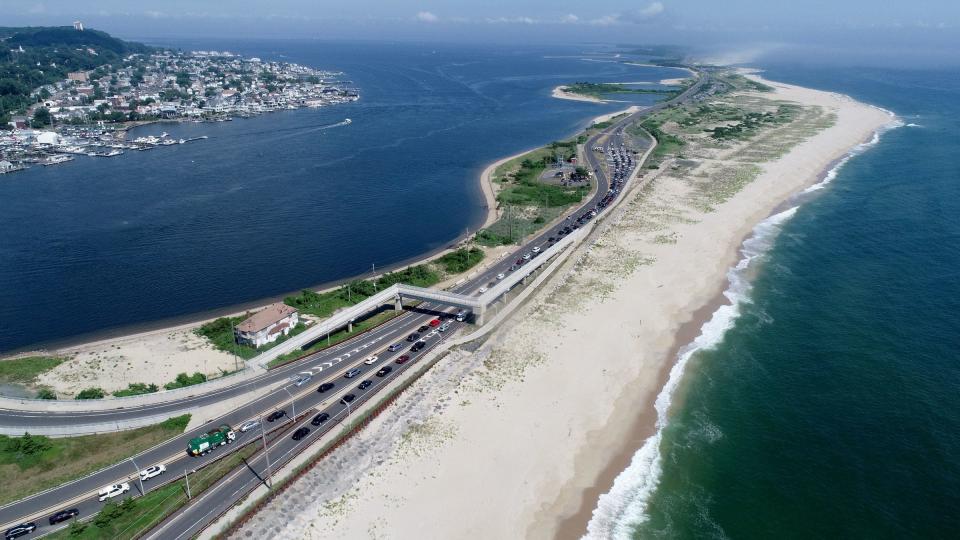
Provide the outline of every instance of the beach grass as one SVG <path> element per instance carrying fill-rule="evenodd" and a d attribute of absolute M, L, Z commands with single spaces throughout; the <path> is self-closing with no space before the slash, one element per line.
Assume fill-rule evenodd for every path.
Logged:
<path fill-rule="evenodd" d="M 0 504 L 4 504 L 75 479 L 127 458 L 183 432 L 190 420 L 190 414 L 166 420 L 156 425 L 121 432 L 73 437 L 51 438 L 41 436 L 19 437 L 0 436 L 0 476 L 5 480 L 0 486 Z"/>
<path fill-rule="evenodd" d="M 28 385 L 35 384 L 38 376 L 55 368 L 66 359 L 52 356 L 31 356 L 27 357 L 4 360 L 0 360 L 0 382 Z"/>

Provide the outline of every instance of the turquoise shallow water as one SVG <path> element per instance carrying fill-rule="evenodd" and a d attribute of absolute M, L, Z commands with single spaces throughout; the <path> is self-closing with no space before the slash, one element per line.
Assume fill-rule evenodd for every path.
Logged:
<path fill-rule="evenodd" d="M 629 474 L 659 481 L 618 494 L 620 507 L 612 536 L 642 538 L 956 538 L 960 528 L 960 279 L 960 73 L 875 70 L 838 71 L 777 67 L 769 69 L 768 78 L 845 93 L 896 112 L 907 125 L 882 134 L 879 142 L 842 166 L 831 183 L 814 194 L 793 213 L 760 229 L 764 240 L 753 247 L 755 277 L 749 286 L 736 282 L 732 296 L 746 299 L 728 330 L 712 337 L 713 346 L 692 354 L 672 401 L 659 445 L 660 460 L 636 460 Z"/>

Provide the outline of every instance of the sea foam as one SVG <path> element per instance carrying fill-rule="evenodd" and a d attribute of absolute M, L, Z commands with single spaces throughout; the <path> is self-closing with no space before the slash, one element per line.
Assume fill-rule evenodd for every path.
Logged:
<path fill-rule="evenodd" d="M 883 132 L 905 125 L 894 113 L 884 110 L 891 118 L 891 122 L 873 134 L 870 140 L 853 148 L 829 170 L 821 181 L 801 192 L 800 197 L 792 199 L 789 208 L 769 217 L 755 226 L 750 237 L 742 244 L 740 261 L 727 272 L 728 287 L 723 293 L 729 303 L 718 308 L 704 325 L 696 339 L 678 352 L 677 359 L 670 371 L 667 382 L 655 400 L 656 430 L 634 455 L 629 466 L 616 477 L 610 491 L 600 496 L 587 527 L 585 539 L 596 540 L 617 539 L 630 540 L 635 528 L 646 520 L 648 503 L 659 482 L 662 471 L 661 443 L 664 431 L 669 422 L 669 411 L 674 393 L 679 386 L 687 364 L 696 352 L 713 348 L 721 343 L 727 330 L 732 327 L 740 313 L 741 306 L 750 300 L 750 270 L 752 265 L 770 249 L 783 224 L 793 216 L 803 201 L 803 195 L 823 188 L 835 179 L 840 169 L 852 158 L 878 143 Z"/>

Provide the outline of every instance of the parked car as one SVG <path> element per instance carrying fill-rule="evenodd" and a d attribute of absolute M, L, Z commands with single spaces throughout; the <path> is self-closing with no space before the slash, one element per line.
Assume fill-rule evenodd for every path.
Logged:
<path fill-rule="evenodd" d="M 401 349 L 402 348 L 402 344 L 400 343 L 396 343 L 387 348 L 389 352 L 395 352 Z"/>
<path fill-rule="evenodd" d="M 388 366 L 385 366 L 376 372 L 376 376 L 380 377 L 384 377 L 392 371 L 392 367 Z"/>
<path fill-rule="evenodd" d="M 139 472 L 141 481 L 145 481 L 163 474 L 166 472 L 166 468 L 164 464 L 158 464 L 149 467 Z"/>
<path fill-rule="evenodd" d="M 99 501 L 103 502 L 108 499 L 113 498 L 129 491 L 130 489 L 129 483 L 123 482 L 125 483 L 116 484 L 102 488 L 98 491 Z"/>
<path fill-rule="evenodd" d="M 244 433 L 260 425 L 258 420 L 248 420 L 239 426 L 238 430 L 242 433 Z"/>
<path fill-rule="evenodd" d="M 353 368 L 344 373 L 344 377 L 348 379 L 353 378 L 360 374 L 361 370 L 358 368 Z"/>
<path fill-rule="evenodd" d="M 410 356 L 408 355 L 402 355 L 396 360 L 396 364 L 402 365 L 403 364 L 410 360 Z"/>
<path fill-rule="evenodd" d="M 376 355 L 371 355 L 364 360 L 364 364 L 368 365 L 372 365 L 378 361 L 378 356 Z"/>
<path fill-rule="evenodd" d="M 406 341 L 409 342 L 413 342 L 419 339 L 420 335 L 420 334 L 415 332 L 407 336 Z"/>
<path fill-rule="evenodd" d="M 54 525 L 68 520 L 79 515 L 79 510 L 76 508 L 71 508 L 73 509 L 62 510 L 52 515 L 48 518 L 50 525 Z"/>
<path fill-rule="evenodd" d="M 312 419 L 311 424 L 315 426 L 319 426 L 325 422 L 329 419 L 329 414 L 325 413 L 318 414 Z"/>
<path fill-rule="evenodd" d="M 9 529 L 5 533 L 5 540 L 13 539 L 33 532 L 37 527 L 34 522 L 28 522 L 26 523 L 19 524 Z"/>
<path fill-rule="evenodd" d="M 363 380 L 358 386 L 358 390 L 363 390 L 367 388 L 373 384 L 371 380 Z"/>
<path fill-rule="evenodd" d="M 304 438 L 310 433 L 310 429 L 306 427 L 301 427 L 295 431 L 292 436 L 292 440 L 298 441 Z"/>
<path fill-rule="evenodd" d="M 335 383 L 329 382 L 321 384 L 318 388 L 318 393 L 323 393 L 332 389 L 335 387 Z"/>
<path fill-rule="evenodd" d="M 278 410 L 273 412 L 267 417 L 267 421 L 270 422 L 280 419 L 286 416 L 286 414 L 285 410 Z"/>
<path fill-rule="evenodd" d="M 341 404 L 345 405 L 354 401 L 356 396 L 353 394 L 345 394 L 340 401 Z"/>
<path fill-rule="evenodd" d="M 428 323 L 430 327 L 434 327 L 434 328 L 440 325 L 441 323 L 440 319 L 439 318 L 435 318 Z"/>

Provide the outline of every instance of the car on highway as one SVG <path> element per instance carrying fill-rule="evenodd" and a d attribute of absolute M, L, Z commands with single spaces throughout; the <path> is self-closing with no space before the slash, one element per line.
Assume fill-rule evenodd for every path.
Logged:
<path fill-rule="evenodd" d="M 425 331 L 429 330 L 429 326 L 427 325 L 423 325 L 418 328 L 417 332 L 420 333 L 427 332 Z"/>
<path fill-rule="evenodd" d="M 441 323 L 440 319 L 438 318 L 434 318 L 436 319 L 433 319 L 428 323 L 430 327 L 434 327 L 434 328 L 440 325 Z"/>
<path fill-rule="evenodd" d="M 79 509 L 73 508 L 59 511 L 52 515 L 48 519 L 50 525 L 54 525 L 68 520 L 79 515 Z"/>
<path fill-rule="evenodd" d="M 379 358 L 378 357 L 377 355 L 371 355 L 364 360 L 364 364 L 369 365 L 371 365 L 377 362 Z"/>
<path fill-rule="evenodd" d="M 335 383 L 329 382 L 321 384 L 318 388 L 318 393 L 323 393 L 332 389 L 335 387 Z"/>
<path fill-rule="evenodd" d="M 353 394 L 345 394 L 340 401 L 341 404 L 345 405 L 355 400 L 356 396 Z"/>
<path fill-rule="evenodd" d="M 157 464 L 140 471 L 139 473 L 141 481 L 145 481 L 163 474 L 166 472 L 166 468 L 164 464 Z"/>
<path fill-rule="evenodd" d="M 537 254 L 535 253 L 539 253 L 541 250 L 542 249 L 538 246 L 536 246 L 532 248 L 532 253 Z"/>
<path fill-rule="evenodd" d="M 406 341 L 409 342 L 413 342 L 419 339 L 420 335 L 420 334 L 415 332 L 407 336 Z"/>
<path fill-rule="evenodd" d="M 322 424 L 327 421 L 330 417 L 328 413 L 319 413 L 312 419 L 311 424 L 315 426 L 318 426 Z"/>
<path fill-rule="evenodd" d="M 122 483 L 104 487 L 99 490 L 98 495 L 98 500 L 102 502 L 106 500 L 120 495 L 129 491 L 130 487 L 129 483 Z"/>
<path fill-rule="evenodd" d="M 360 390 L 364 390 L 373 384 L 374 383 L 370 380 L 364 380 L 358 385 L 358 389 Z"/>
<path fill-rule="evenodd" d="M 248 420 L 239 426 L 238 430 L 242 433 L 244 433 L 260 425 L 258 420 Z"/>
<path fill-rule="evenodd" d="M 467 312 L 464 310 L 459 310 L 456 315 L 455 319 L 457 320 L 455 321 L 461 322 L 465 321 L 465 320 L 467 316 Z"/>
<path fill-rule="evenodd" d="M 497 280 L 503 280 L 505 278 L 505 274 L 501 273 L 497 275 Z"/>
<path fill-rule="evenodd" d="M 400 343 L 396 343 L 389 346 L 387 351 L 391 352 L 395 352 L 401 349 L 402 348 L 402 344 Z"/>
<path fill-rule="evenodd" d="M 292 378 L 293 383 L 298 387 L 303 385 L 310 381 L 312 377 L 311 373 L 304 372 L 297 375 Z"/>
<path fill-rule="evenodd" d="M 267 422 L 272 422 L 280 419 L 286 416 L 286 411 L 281 409 L 273 412 L 267 417 Z"/>
<path fill-rule="evenodd" d="M 353 368 L 344 373 L 344 378 L 348 379 L 353 378 L 360 374 L 361 370 L 358 368 Z"/>
<path fill-rule="evenodd" d="M 417 352 L 421 350 L 425 347 L 426 343 L 426 342 L 422 340 L 418 340 L 412 347 L 411 345 L 410 351 L 413 352 Z"/>
<path fill-rule="evenodd" d="M 300 427 L 293 433 L 292 438 L 293 440 L 298 441 L 304 438 L 310 433 L 310 429 L 306 427 Z"/>
<path fill-rule="evenodd" d="M 405 363 L 410 360 L 410 356 L 408 355 L 402 355 L 397 359 L 395 363 L 401 365 Z"/>
<path fill-rule="evenodd" d="M 37 527 L 36 523 L 32 522 L 28 522 L 19 524 L 5 531 L 5 540 L 17 538 L 33 532 Z"/>
<path fill-rule="evenodd" d="M 438 329 L 439 332 L 446 332 L 449 328 L 451 326 L 451 322 L 447 321 L 442 324 Z"/>
<path fill-rule="evenodd" d="M 523 261 L 529 261 L 532 257 L 532 255 L 529 251 L 522 256 Z"/>
<path fill-rule="evenodd" d="M 376 376 L 380 377 L 384 377 L 392 371 L 392 367 L 388 366 L 385 366 L 376 372 Z"/>
<path fill-rule="evenodd" d="M 481 294 L 485 293 L 489 290 L 488 287 L 480 287 L 482 288 L 478 289 L 478 293 Z"/>

